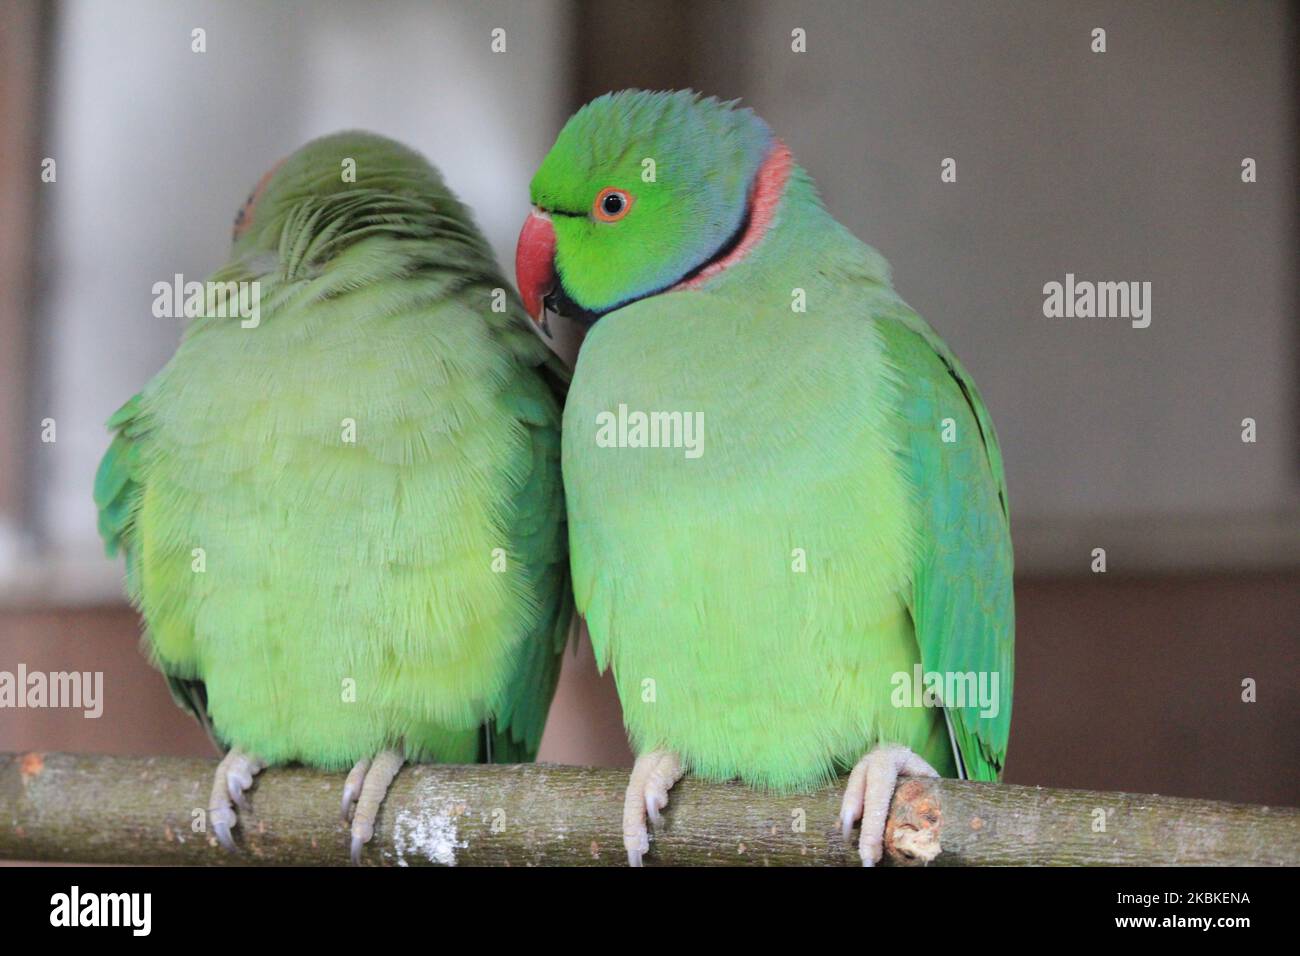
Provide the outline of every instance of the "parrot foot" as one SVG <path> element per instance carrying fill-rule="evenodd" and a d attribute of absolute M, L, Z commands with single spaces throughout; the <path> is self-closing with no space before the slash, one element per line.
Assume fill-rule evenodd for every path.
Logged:
<path fill-rule="evenodd" d="M 347 776 L 343 790 L 341 808 L 341 822 L 346 826 L 352 818 L 353 811 L 361 793 L 365 778 L 371 764 L 370 759 L 362 759 L 357 762 Z"/>
<path fill-rule="evenodd" d="M 668 751 L 656 750 L 640 756 L 636 759 L 626 792 L 623 818 L 624 840 L 629 866 L 642 867 L 643 855 L 649 851 L 649 834 L 646 821 L 658 828 L 662 820 L 660 813 L 668 804 L 668 792 L 684 773 L 678 754 Z"/>
<path fill-rule="evenodd" d="M 905 746 L 894 744 L 882 744 L 873 749 L 853 767 L 842 802 L 841 819 L 842 832 L 846 843 L 856 821 L 862 820 L 859 851 L 863 867 L 873 867 L 883 856 L 883 838 L 889 810 L 898 776 L 939 777 L 938 773 L 926 762 Z"/>
<path fill-rule="evenodd" d="M 351 801 L 349 796 L 358 776 L 362 779 L 357 793 L 351 827 L 351 859 L 353 864 L 360 865 L 363 846 L 372 838 L 377 814 L 392 781 L 405 763 L 405 756 L 399 749 L 379 752 L 371 761 L 359 761 L 349 774 L 344 790 L 344 809 Z"/>
<path fill-rule="evenodd" d="M 232 837 L 232 829 L 239 824 L 236 809 L 247 811 L 249 806 L 243 793 L 252 786 L 253 778 L 265 768 L 265 763 L 236 749 L 232 749 L 223 758 L 216 771 L 209 801 L 208 818 L 212 831 L 220 845 L 230 852 L 237 849 Z"/>

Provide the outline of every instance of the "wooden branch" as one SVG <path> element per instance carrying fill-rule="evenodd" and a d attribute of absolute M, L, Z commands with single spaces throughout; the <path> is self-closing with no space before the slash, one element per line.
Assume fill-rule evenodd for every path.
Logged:
<path fill-rule="evenodd" d="M 271 769 L 258 776 L 236 835 L 241 851 L 228 854 L 203 830 L 214 760 L 29 753 L 0 755 L 0 859 L 151 864 L 255 864 L 340 865 L 347 862 L 347 830 L 338 819 L 343 776 L 299 768 Z M 968 865 L 1227 864 L 1300 864 L 1300 809 L 1260 807 L 1187 799 L 951 781 L 907 780 L 896 793 L 886 834 L 887 854 L 894 862 Z M 620 825 L 626 771 L 540 765 L 495 766 L 416 766 L 405 767 L 391 788 L 364 859 L 375 865 L 621 865 L 625 862 Z M 858 865 L 855 846 L 841 840 L 837 826 L 840 792 L 837 786 L 810 794 L 776 795 L 755 792 L 737 784 L 711 784 L 687 777 L 673 788 L 663 830 L 655 834 L 647 861 L 650 865 Z"/>

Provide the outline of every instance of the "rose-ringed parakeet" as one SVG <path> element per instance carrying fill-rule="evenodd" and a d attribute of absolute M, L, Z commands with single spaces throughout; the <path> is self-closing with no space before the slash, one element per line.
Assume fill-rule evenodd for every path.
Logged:
<path fill-rule="evenodd" d="M 380 136 L 351 131 L 312 141 L 267 174 L 238 214 L 230 261 L 213 276 L 201 310 L 166 366 L 107 423 L 116 433 L 94 483 L 100 529 L 110 554 L 125 552 L 129 594 L 144 616 L 147 651 L 166 676 L 174 695 L 227 751 L 212 788 L 209 823 L 226 847 L 254 775 L 265 766 L 293 761 L 330 770 L 349 769 L 342 805 L 355 862 L 370 838 L 381 799 L 404 760 L 454 762 L 533 759 L 553 693 L 571 609 L 560 466 L 560 374 L 513 296 L 469 214 L 423 157 Z M 247 283 L 243 307 L 260 300 L 260 316 L 218 298 L 219 283 Z"/>
<path fill-rule="evenodd" d="M 992 423 L 969 375 L 938 336 L 893 291 L 886 262 L 833 219 L 789 151 L 751 111 L 693 94 L 628 91 L 598 98 L 570 119 L 531 183 L 532 211 L 520 236 L 516 270 L 526 308 L 543 324 L 549 310 L 588 325 L 565 408 L 563 450 L 574 593 L 601 665 L 612 665 L 636 759 L 624 807 L 625 847 L 634 866 L 648 849 L 647 817 L 654 822 L 683 771 L 784 791 L 812 788 L 851 768 L 840 819 L 846 837 L 861 818 L 859 851 L 866 866 L 880 860 L 886 811 L 899 773 L 997 779 L 1007 750 L 1013 663 L 1012 557 L 1003 466 Z"/>

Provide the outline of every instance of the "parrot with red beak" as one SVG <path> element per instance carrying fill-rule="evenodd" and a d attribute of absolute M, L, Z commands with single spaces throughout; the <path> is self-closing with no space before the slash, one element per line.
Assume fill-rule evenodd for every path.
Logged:
<path fill-rule="evenodd" d="M 629 863 L 640 866 L 672 786 L 686 772 L 783 792 L 810 790 L 848 771 L 839 822 L 846 840 L 861 820 L 858 852 L 864 866 L 880 861 L 888 807 L 899 775 L 999 778 L 1008 746 L 1013 669 L 1012 551 L 1002 458 L 991 419 L 972 379 L 948 347 L 893 289 L 886 261 L 833 218 L 789 150 L 752 111 L 689 92 L 623 91 L 594 100 L 569 120 L 531 182 L 532 207 L 517 245 L 517 280 L 526 310 L 545 332 L 550 312 L 587 326 L 564 413 L 562 448 L 574 593 L 602 667 L 612 667 L 636 759 L 624 803 L 624 837 Z"/>

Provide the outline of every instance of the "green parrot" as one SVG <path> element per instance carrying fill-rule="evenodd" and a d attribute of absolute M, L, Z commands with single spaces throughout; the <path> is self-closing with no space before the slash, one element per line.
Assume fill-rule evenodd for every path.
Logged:
<path fill-rule="evenodd" d="M 388 786 L 405 761 L 531 761 L 539 745 L 572 612 L 560 466 L 560 397 L 566 377 L 531 327 L 467 210 L 422 156 L 382 136 L 348 131 L 310 142 L 267 173 L 237 216 L 230 260 L 208 281 L 173 359 L 107 422 L 115 434 L 96 476 L 94 493 L 107 552 L 125 554 L 127 587 L 146 624 L 145 646 L 177 698 L 227 751 L 212 786 L 208 823 L 227 849 L 254 775 L 268 765 L 296 762 L 328 770 L 349 769 L 341 805 L 357 863 Z"/>
<path fill-rule="evenodd" d="M 684 772 L 785 792 L 814 788 L 851 769 L 840 820 L 846 840 L 859 819 L 862 864 L 879 862 L 888 804 L 899 774 L 998 779 L 1007 752 L 1013 671 L 1012 553 L 1003 465 L 992 422 L 970 377 L 946 345 L 892 288 L 887 263 L 828 214 L 810 178 L 763 121 L 746 108 L 685 92 L 623 91 L 594 100 L 569 120 L 531 182 L 532 210 L 520 235 L 516 265 L 524 305 L 545 330 L 549 311 L 588 325 L 564 411 L 563 456 L 574 593 L 601 665 L 613 669 L 636 759 L 624 806 L 624 837 L 630 863 L 639 866 L 670 789 Z"/>

